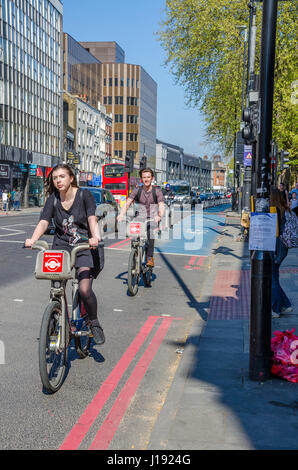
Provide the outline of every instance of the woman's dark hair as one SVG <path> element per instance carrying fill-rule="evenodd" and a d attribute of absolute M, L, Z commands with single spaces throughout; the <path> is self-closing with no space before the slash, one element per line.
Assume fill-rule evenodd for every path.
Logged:
<path fill-rule="evenodd" d="M 152 177 L 154 178 L 154 173 L 152 169 L 150 168 L 146 168 L 141 170 L 140 169 L 139 174 L 140 178 L 142 178 L 142 174 L 145 172 L 150 172 Z"/>
<path fill-rule="evenodd" d="M 48 176 L 46 179 L 45 186 L 46 193 L 50 195 L 55 192 L 57 191 L 57 190 L 54 185 L 53 180 L 53 172 L 59 169 L 63 169 L 67 170 L 70 176 L 74 178 L 71 184 L 74 187 L 78 187 L 78 186 L 75 174 L 73 169 L 70 165 L 63 163 L 59 164 L 54 167 L 53 167 Z"/>
<path fill-rule="evenodd" d="M 285 212 L 285 211 L 290 210 L 281 192 L 281 191 L 274 187 L 271 187 L 270 192 L 270 205 L 278 208 L 281 214 L 282 218 Z"/>

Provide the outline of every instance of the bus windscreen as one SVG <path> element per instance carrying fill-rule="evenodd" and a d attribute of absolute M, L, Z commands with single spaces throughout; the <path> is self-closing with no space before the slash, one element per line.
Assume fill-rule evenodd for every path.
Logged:
<path fill-rule="evenodd" d="M 175 194 L 184 195 L 188 195 L 190 192 L 190 186 L 182 185 L 171 185 L 171 189 Z"/>

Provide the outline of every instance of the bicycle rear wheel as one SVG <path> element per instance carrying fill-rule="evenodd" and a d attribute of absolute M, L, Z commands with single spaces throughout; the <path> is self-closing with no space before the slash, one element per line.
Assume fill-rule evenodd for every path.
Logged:
<path fill-rule="evenodd" d="M 130 253 L 128 264 L 128 287 L 129 293 L 133 296 L 137 295 L 138 290 L 139 278 L 139 274 L 137 266 L 138 264 L 138 251 L 134 248 L 133 248 Z"/>
<path fill-rule="evenodd" d="M 68 322 L 66 322 L 65 340 L 63 345 L 61 343 L 62 313 L 60 301 L 52 301 L 45 310 L 42 320 L 40 332 L 39 349 L 39 367 L 41 380 L 45 390 L 49 393 L 54 393 L 58 391 L 62 385 L 66 374 L 67 365 L 69 334 L 69 329 Z"/>

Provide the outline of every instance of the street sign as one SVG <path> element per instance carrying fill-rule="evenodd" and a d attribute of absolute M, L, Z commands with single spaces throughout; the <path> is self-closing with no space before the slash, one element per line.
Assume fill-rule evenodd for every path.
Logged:
<path fill-rule="evenodd" d="M 246 166 L 252 166 L 252 146 L 250 145 L 244 145 L 244 154 L 243 165 Z"/>

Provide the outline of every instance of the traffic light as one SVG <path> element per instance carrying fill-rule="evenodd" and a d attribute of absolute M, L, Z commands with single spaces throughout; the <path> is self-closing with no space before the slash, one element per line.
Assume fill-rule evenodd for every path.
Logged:
<path fill-rule="evenodd" d="M 242 118 L 243 120 L 246 124 L 244 128 L 242 130 L 242 135 L 247 144 L 251 144 L 257 140 L 258 129 L 259 113 L 258 103 L 254 103 L 249 107 L 244 109 Z"/>
<path fill-rule="evenodd" d="M 140 170 L 142 170 L 146 168 L 147 166 L 147 157 L 144 155 L 143 155 L 140 161 Z"/>
<path fill-rule="evenodd" d="M 134 162 L 134 158 L 132 152 L 128 151 L 125 157 L 125 170 L 129 173 L 133 172 Z"/>
<path fill-rule="evenodd" d="M 289 152 L 282 150 L 280 152 L 280 171 L 283 171 L 284 169 L 289 168 L 289 165 L 286 163 L 289 162 Z"/>

